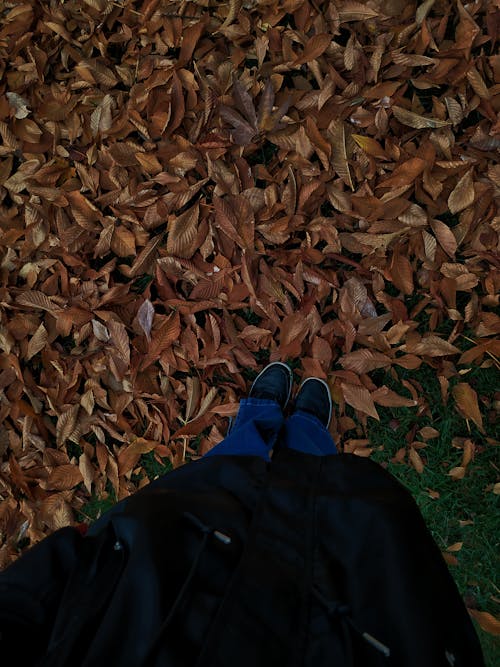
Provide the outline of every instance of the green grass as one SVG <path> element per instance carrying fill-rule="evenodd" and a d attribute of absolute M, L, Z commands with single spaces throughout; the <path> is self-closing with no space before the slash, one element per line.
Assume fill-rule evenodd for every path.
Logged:
<path fill-rule="evenodd" d="M 493 484 L 497 481 L 500 464 L 498 448 L 488 443 L 485 436 L 472 424 L 470 434 L 466 422 L 455 411 L 451 394 L 447 405 L 443 405 L 436 371 L 425 365 L 416 371 L 402 371 L 401 377 L 414 379 L 422 385 L 429 407 L 424 415 L 418 417 L 415 409 L 377 408 L 381 421 L 370 420 L 369 429 L 370 444 L 376 448 L 372 456 L 374 460 L 387 465 L 387 469 L 411 491 L 435 540 L 442 551 L 454 543 L 463 542 L 462 548 L 454 554 L 459 564 L 448 566 L 467 605 L 498 616 L 500 592 L 498 551 L 500 538 L 498 522 L 499 497 L 492 493 Z M 390 462 L 396 452 L 407 444 L 406 435 L 416 427 L 417 431 L 428 424 L 439 431 L 439 437 L 428 441 L 427 446 L 419 452 L 426 463 L 421 475 L 409 465 Z M 464 377 L 478 393 L 480 406 L 484 407 L 481 397 L 490 396 L 499 383 L 498 372 L 493 368 L 475 367 Z M 449 469 L 461 464 L 462 450 L 452 447 L 452 438 L 457 437 L 471 437 L 477 448 L 474 460 L 468 465 L 465 477 L 461 480 L 454 480 L 448 475 Z M 486 664 L 490 667 L 500 664 L 500 641 L 484 632 L 475 624 L 484 651 Z M 483 410 L 486 437 L 499 439 L 499 424 L 488 423 Z M 402 395 L 410 395 L 388 375 L 378 378 Z M 433 500 L 428 489 L 439 493 L 439 497 Z M 451 378 L 450 389 L 459 379 Z"/>

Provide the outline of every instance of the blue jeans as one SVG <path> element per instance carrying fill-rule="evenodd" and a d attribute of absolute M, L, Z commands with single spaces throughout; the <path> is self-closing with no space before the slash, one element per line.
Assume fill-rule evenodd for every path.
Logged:
<path fill-rule="evenodd" d="M 328 455 L 337 453 L 335 445 L 331 436 L 319 419 L 312 415 L 302 411 L 296 411 L 286 420 L 278 403 L 270 399 L 241 399 L 237 416 L 226 438 L 209 451 L 205 456 L 218 455 L 245 455 L 258 456 L 270 461 L 270 452 L 280 436 L 280 445 L 302 452 L 319 456 Z"/>

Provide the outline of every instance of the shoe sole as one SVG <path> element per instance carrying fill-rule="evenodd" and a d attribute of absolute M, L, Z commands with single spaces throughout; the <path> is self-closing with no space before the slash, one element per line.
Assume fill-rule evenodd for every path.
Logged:
<path fill-rule="evenodd" d="M 327 383 L 324 379 L 315 377 L 308 377 L 302 381 L 299 387 L 297 394 L 298 395 L 306 383 L 311 380 L 322 383 L 325 387 L 327 389 L 327 393 L 329 402 L 329 415 L 328 422 L 326 428 L 328 429 L 330 425 L 333 413 L 333 403 L 330 389 Z"/>
<path fill-rule="evenodd" d="M 285 404 L 284 403 L 283 410 L 284 410 L 288 404 L 290 399 L 292 390 L 293 382 L 293 373 L 289 366 L 283 362 L 272 362 L 266 366 L 258 375 L 254 380 L 249 391 L 249 396 L 252 391 L 255 385 L 259 379 L 270 366 L 276 366 L 278 365 L 283 367 L 287 370 L 289 377 L 289 384 L 288 393 Z"/>

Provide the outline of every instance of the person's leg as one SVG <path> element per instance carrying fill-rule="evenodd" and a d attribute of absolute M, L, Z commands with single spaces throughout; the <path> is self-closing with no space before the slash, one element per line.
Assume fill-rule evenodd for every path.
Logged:
<path fill-rule="evenodd" d="M 302 382 L 295 400 L 295 411 L 287 421 L 284 432 L 283 445 L 301 452 L 321 456 L 325 455 L 336 454 L 337 450 L 328 429 L 332 416 L 333 406 L 329 387 L 326 381 L 320 378 L 310 377 Z"/>
<path fill-rule="evenodd" d="M 302 411 L 296 411 L 285 422 L 282 442 L 283 446 L 305 453 L 321 456 L 325 455 L 336 454 L 337 450 L 332 437 L 327 429 L 321 421 L 313 415 Z"/>
<path fill-rule="evenodd" d="M 280 406 L 276 401 L 268 399 L 250 398 L 240 400 L 239 411 L 227 437 L 203 456 L 220 455 L 244 455 L 259 456 L 270 461 L 270 452 L 274 446 L 284 420 L 282 411 Z"/>
<path fill-rule="evenodd" d="M 293 380 L 293 376 L 289 367 L 281 362 L 272 362 L 261 371 L 253 382 L 247 399 L 241 399 L 236 421 L 231 424 L 227 437 L 205 455 L 243 455 L 260 456 L 269 462 L 270 458 L 269 453 L 273 448 L 283 424 L 283 412 L 289 400 Z"/>

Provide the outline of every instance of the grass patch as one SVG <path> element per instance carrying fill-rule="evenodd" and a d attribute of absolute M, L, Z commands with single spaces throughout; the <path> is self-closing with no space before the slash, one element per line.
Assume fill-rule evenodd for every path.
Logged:
<path fill-rule="evenodd" d="M 78 522 L 92 522 L 100 518 L 104 513 L 112 508 L 117 503 L 117 498 L 111 483 L 108 481 L 106 485 L 106 496 L 98 496 L 94 493 L 88 501 L 82 506 L 80 510 L 76 512 L 76 518 Z"/>
<path fill-rule="evenodd" d="M 428 409 L 424 415 L 418 417 L 414 408 L 378 408 L 380 422 L 371 421 L 369 428 L 370 443 L 376 448 L 371 458 L 387 465 L 387 469 L 409 489 L 417 502 L 428 527 L 440 549 L 444 552 L 452 544 L 463 542 L 462 548 L 454 554 L 459 564 L 448 566 L 467 605 L 499 616 L 499 540 L 498 521 L 499 497 L 491 491 L 498 478 L 500 463 L 498 447 L 487 443 L 486 436 L 499 439 L 499 425 L 485 423 L 486 437 L 472 423 L 470 433 L 465 421 L 455 412 L 451 395 L 447 406 L 442 403 L 436 371 L 424 364 L 419 370 L 400 372 L 402 378 L 415 380 L 421 384 L 428 402 Z M 390 462 L 397 451 L 408 443 L 408 434 L 419 430 L 424 426 L 431 426 L 439 431 L 439 436 L 427 442 L 427 447 L 418 451 L 426 463 L 421 475 L 409 465 Z M 498 372 L 493 368 L 474 367 L 464 378 L 451 378 L 450 389 L 460 380 L 468 382 L 477 391 L 481 408 L 481 396 L 490 396 L 495 387 L 499 386 Z M 452 467 L 460 465 L 463 451 L 452 446 L 453 437 L 471 437 L 477 448 L 474 460 L 468 465 L 465 477 L 461 480 L 454 480 L 447 474 Z M 499 665 L 500 645 L 498 639 L 482 631 L 476 623 L 487 666 Z M 409 394 L 388 374 L 380 380 L 402 395 Z M 436 499 L 431 496 L 430 491 L 440 494 Z"/>

